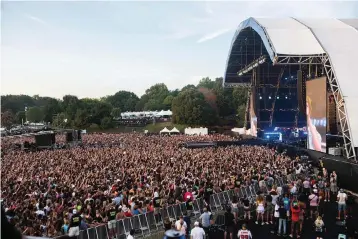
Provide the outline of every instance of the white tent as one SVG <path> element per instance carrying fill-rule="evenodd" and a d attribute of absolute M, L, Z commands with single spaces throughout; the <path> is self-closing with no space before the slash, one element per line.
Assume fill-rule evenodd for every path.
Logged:
<path fill-rule="evenodd" d="M 175 133 L 174 134 L 176 133 L 179 134 L 180 132 L 175 126 L 170 132 L 171 134 Z"/>
<path fill-rule="evenodd" d="M 172 112 L 170 110 L 166 111 L 161 110 L 156 116 L 171 116 L 172 114 Z"/>
<path fill-rule="evenodd" d="M 165 133 L 170 133 L 170 132 L 166 127 L 160 131 L 160 134 Z"/>
<path fill-rule="evenodd" d="M 241 134 L 245 134 L 246 133 L 246 129 L 244 128 L 235 128 L 231 129 L 231 131 L 237 133 L 241 135 Z"/>

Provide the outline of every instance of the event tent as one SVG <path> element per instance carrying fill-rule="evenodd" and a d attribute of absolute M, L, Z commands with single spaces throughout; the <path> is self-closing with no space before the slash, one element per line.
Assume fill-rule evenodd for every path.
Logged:
<path fill-rule="evenodd" d="M 165 127 L 165 128 L 160 131 L 160 134 L 165 133 L 170 133 L 170 130 Z"/>
<path fill-rule="evenodd" d="M 178 134 L 181 132 L 175 127 L 171 130 L 170 131 L 171 135 L 173 133 L 177 133 Z"/>

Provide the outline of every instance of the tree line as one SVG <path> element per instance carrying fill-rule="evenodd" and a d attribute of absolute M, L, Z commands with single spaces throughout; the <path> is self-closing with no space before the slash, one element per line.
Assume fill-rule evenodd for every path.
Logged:
<path fill-rule="evenodd" d="M 147 111 L 164 110 L 172 110 L 173 115 L 172 118 L 173 123 L 197 126 L 224 125 L 231 121 L 236 121 L 239 125 L 243 125 L 247 96 L 247 89 L 240 88 L 228 89 L 222 87 L 222 78 L 211 79 L 207 77 L 200 80 L 197 85 L 188 85 L 179 90 L 169 90 L 164 83 L 155 84 L 145 91 L 145 94 L 140 97 L 129 91 L 119 91 L 113 95 L 106 96 L 99 99 L 87 98 L 80 99 L 76 96 L 72 95 L 66 95 L 61 99 L 49 97 L 22 95 L 7 95 L 1 96 L 1 127 L 9 127 L 14 124 L 20 124 L 27 120 L 31 122 L 50 122 L 53 126 L 62 127 L 72 127 L 82 129 L 88 128 L 90 125 L 94 124 L 104 129 L 114 127 L 113 119 L 120 117 L 121 112 Z"/>

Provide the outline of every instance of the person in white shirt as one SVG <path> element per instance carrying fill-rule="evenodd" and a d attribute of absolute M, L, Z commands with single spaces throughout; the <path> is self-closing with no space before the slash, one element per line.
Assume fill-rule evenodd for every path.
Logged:
<path fill-rule="evenodd" d="M 242 227 L 242 229 L 238 231 L 238 238 L 241 239 L 252 239 L 252 235 L 250 231 L 248 230 L 247 229 L 246 224 L 243 224 Z"/>
<path fill-rule="evenodd" d="M 337 196 L 338 208 L 338 215 L 337 219 L 340 220 L 341 216 L 341 212 L 343 211 L 344 217 L 345 219 L 346 215 L 346 206 L 347 194 L 343 191 L 345 190 L 341 189 L 340 190 Z"/>
<path fill-rule="evenodd" d="M 185 234 L 186 234 L 187 225 L 183 218 L 183 215 L 182 217 L 181 215 L 179 220 L 175 222 L 175 226 L 176 230 L 181 232 Z"/>
<path fill-rule="evenodd" d="M 127 235 L 127 239 L 134 239 L 134 235 L 135 231 L 134 229 L 131 229 L 128 236 Z"/>
<path fill-rule="evenodd" d="M 203 228 L 199 227 L 199 222 L 196 221 L 194 224 L 194 228 L 191 230 L 190 235 L 190 239 L 204 239 L 205 237 L 205 230 L 204 232 Z"/>

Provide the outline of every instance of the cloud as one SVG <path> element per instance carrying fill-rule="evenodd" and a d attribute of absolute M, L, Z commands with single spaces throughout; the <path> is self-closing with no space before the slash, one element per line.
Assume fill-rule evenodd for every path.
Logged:
<path fill-rule="evenodd" d="M 232 30 L 230 29 L 232 28 L 224 28 L 226 29 L 222 29 L 212 33 L 205 35 L 196 42 L 198 43 L 202 43 L 216 38 Z"/>
<path fill-rule="evenodd" d="M 34 21 L 43 25 L 44 25 L 48 26 L 49 24 L 45 21 L 37 17 L 27 14 L 25 14 L 25 17 Z"/>
<path fill-rule="evenodd" d="M 205 6 L 205 12 L 210 15 L 212 15 L 214 12 L 211 7 L 210 7 L 208 3 L 206 3 Z"/>

